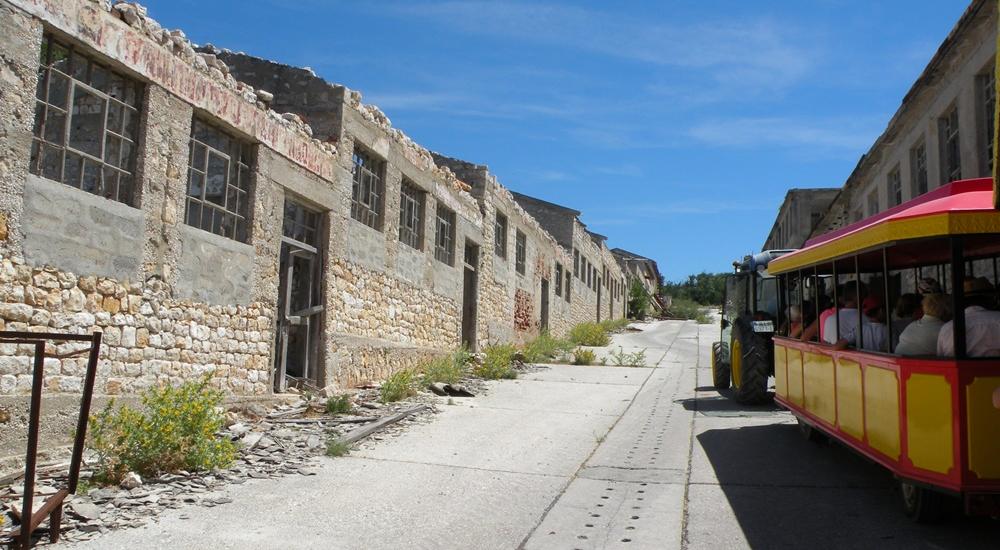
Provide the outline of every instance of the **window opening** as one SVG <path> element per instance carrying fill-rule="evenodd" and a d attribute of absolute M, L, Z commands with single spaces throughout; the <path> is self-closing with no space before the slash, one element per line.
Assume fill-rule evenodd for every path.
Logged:
<path fill-rule="evenodd" d="M 250 207 L 250 179 L 251 145 L 195 118 L 192 123 L 189 162 L 189 180 L 187 194 L 185 222 L 189 225 L 241 242 L 248 242 L 247 225 Z"/>
<path fill-rule="evenodd" d="M 30 165 L 30 173 L 72 186 L 93 194 L 130 205 L 134 203 L 134 167 L 142 85 L 104 66 L 50 35 L 44 35 L 41 49 Z"/>

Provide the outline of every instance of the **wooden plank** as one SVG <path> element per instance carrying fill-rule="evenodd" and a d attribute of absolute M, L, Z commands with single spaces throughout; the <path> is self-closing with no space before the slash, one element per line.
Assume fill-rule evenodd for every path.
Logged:
<path fill-rule="evenodd" d="M 398 422 L 403 419 L 413 414 L 427 409 L 428 405 L 420 405 L 383 418 L 377 421 L 349 432 L 337 440 L 338 442 L 346 444 L 352 444 L 380 430 L 385 427 Z"/>

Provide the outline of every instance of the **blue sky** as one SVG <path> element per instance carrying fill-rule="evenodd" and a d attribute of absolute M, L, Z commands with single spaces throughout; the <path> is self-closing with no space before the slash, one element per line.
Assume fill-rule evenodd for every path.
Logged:
<path fill-rule="evenodd" d="M 363 92 L 365 101 L 379 105 L 397 126 L 426 148 L 489 166 L 508 188 L 578 209 L 591 230 L 609 236 L 609 243 L 656 259 L 668 280 L 677 280 L 697 271 L 725 271 L 733 260 L 762 246 L 786 190 L 793 187 L 839 187 L 864 152 L 885 127 L 905 93 L 969 3 L 965 0 L 655 1 L 622 2 L 322 1 L 146 0 L 150 15 L 169 28 L 182 28 L 192 40 L 314 69 L 320 76 Z"/>

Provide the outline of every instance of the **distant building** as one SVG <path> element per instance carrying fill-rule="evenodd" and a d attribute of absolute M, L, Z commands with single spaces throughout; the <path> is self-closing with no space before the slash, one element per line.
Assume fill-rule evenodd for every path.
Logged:
<path fill-rule="evenodd" d="M 809 237 L 840 192 L 838 188 L 819 188 L 815 189 L 792 189 L 788 191 L 779 209 L 777 217 L 771 230 L 761 250 L 790 249 L 800 248 Z"/>
<path fill-rule="evenodd" d="M 995 102 L 995 59 L 997 44 L 997 2 L 984 0 L 973 0 L 906 95 L 884 132 L 861 158 L 836 198 L 813 229 L 812 234 L 817 236 L 887 210 L 951 181 L 992 175 L 993 121 Z"/>
<path fill-rule="evenodd" d="M 652 297 L 651 304 L 657 311 L 665 308 L 658 296 L 658 289 L 661 279 L 661 275 L 656 261 L 651 259 L 620 248 L 616 248 L 611 250 L 627 279 L 627 288 L 631 287 L 633 281 L 639 281 L 648 294 Z"/>

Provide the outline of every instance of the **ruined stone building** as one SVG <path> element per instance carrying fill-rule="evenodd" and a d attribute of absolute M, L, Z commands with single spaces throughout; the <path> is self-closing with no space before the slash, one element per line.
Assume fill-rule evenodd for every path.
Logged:
<path fill-rule="evenodd" d="M 651 298 L 650 305 L 654 312 L 661 312 L 670 305 L 670 297 L 660 296 L 658 291 L 662 278 L 656 261 L 647 257 L 619 248 L 613 248 L 611 253 L 620 267 L 625 276 L 626 281 L 625 292 L 627 302 L 629 289 L 637 281 Z"/>
<path fill-rule="evenodd" d="M 778 215 L 766 240 L 761 250 L 795 249 L 801 248 L 817 226 L 840 192 L 838 188 L 818 188 L 814 189 L 789 189 L 778 211 Z"/>
<path fill-rule="evenodd" d="M 992 175 L 993 125 L 995 99 L 995 59 L 997 47 L 997 3 L 989 0 L 973 0 L 906 95 L 883 133 L 862 157 L 812 232 L 816 236 L 882 212 L 951 181 Z"/>
<path fill-rule="evenodd" d="M 196 49 L 181 32 L 164 30 L 138 6 L 90 0 L 0 0 L 0 329 L 104 332 L 97 391 L 102 394 L 132 394 L 151 385 L 178 382 L 207 373 L 233 396 L 269 395 L 289 383 L 341 387 L 384 379 L 388 374 L 463 345 L 476 349 L 492 343 L 522 343 L 547 330 L 562 335 L 578 322 L 622 318 L 627 294 L 625 277 L 602 236 L 587 232 L 576 211 L 545 203 L 560 213 L 549 218 L 536 200 L 509 192 L 486 167 L 430 153 L 393 127 L 376 107 L 363 104 L 359 93 L 324 81 L 310 71 L 209 47 Z M 24 395 L 30 388 L 30 350 L 0 346 L 0 396 Z M 84 359 L 50 359 L 45 383 L 48 392 L 79 392 Z"/>

